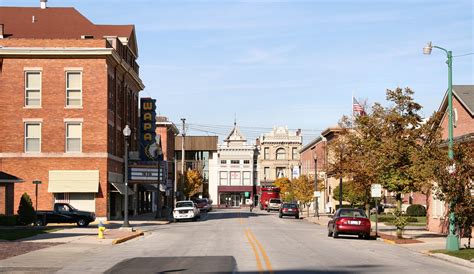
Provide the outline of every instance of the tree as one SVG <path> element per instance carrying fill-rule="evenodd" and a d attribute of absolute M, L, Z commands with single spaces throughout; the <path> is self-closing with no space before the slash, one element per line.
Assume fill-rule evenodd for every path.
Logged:
<path fill-rule="evenodd" d="M 364 205 L 365 199 L 366 196 L 364 192 L 360 192 L 356 187 L 356 184 L 352 181 L 345 181 L 347 182 L 343 182 L 343 187 L 342 200 L 347 202 L 352 206 L 350 207 L 357 205 Z M 339 200 L 339 186 L 336 186 L 333 191 L 333 199 L 335 200 Z"/>
<path fill-rule="evenodd" d="M 281 199 L 285 202 L 291 202 L 295 200 L 295 193 L 293 187 L 294 187 L 292 183 L 288 178 L 284 177 L 283 178 L 279 178 L 273 183 L 276 187 L 280 188 L 280 195 Z"/>
<path fill-rule="evenodd" d="M 185 184 L 183 188 L 183 192 L 186 197 L 189 198 L 193 197 L 195 195 L 199 192 L 199 190 L 203 183 L 203 178 L 199 171 L 197 170 L 189 170 L 186 172 L 185 179 Z"/>
<path fill-rule="evenodd" d="M 435 196 L 439 199 L 446 202 L 449 206 L 449 213 L 454 212 L 456 219 L 455 218 L 456 225 L 465 233 L 460 233 L 460 237 L 464 235 L 469 238 L 468 248 L 470 248 L 470 243 L 472 236 L 472 227 L 474 219 L 474 198 L 473 194 L 474 186 L 473 180 L 474 176 L 474 148 L 465 144 L 456 144 L 454 148 L 454 160 L 451 160 L 447 157 L 437 166 L 436 171 L 437 185 L 435 188 Z"/>
<path fill-rule="evenodd" d="M 307 216 L 309 217 L 309 206 L 312 200 L 313 200 L 314 188 L 314 180 L 310 180 L 307 175 L 303 175 L 298 178 L 294 178 L 291 182 L 292 183 L 296 199 L 307 206 L 308 208 Z"/>
<path fill-rule="evenodd" d="M 28 225 L 35 222 L 36 220 L 36 214 L 34 209 L 32 205 L 32 202 L 28 194 L 25 192 L 22 196 L 20 202 L 19 208 L 17 212 L 19 215 L 19 223 L 24 225 Z"/>

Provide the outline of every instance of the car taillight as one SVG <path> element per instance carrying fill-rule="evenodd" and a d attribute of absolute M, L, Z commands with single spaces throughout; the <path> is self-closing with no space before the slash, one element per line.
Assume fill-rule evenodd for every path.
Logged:
<path fill-rule="evenodd" d="M 284 211 L 288 211 L 288 209 L 286 208 L 281 209 Z"/>
<path fill-rule="evenodd" d="M 338 219 L 337 219 L 335 223 L 336 223 L 336 225 L 348 224 L 347 223 L 347 219 L 345 218 L 340 218 Z"/>

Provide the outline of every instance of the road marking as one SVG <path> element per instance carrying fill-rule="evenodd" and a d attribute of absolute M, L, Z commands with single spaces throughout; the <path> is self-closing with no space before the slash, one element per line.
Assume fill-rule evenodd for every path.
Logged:
<path fill-rule="evenodd" d="M 273 274 L 272 266 L 270 262 L 270 260 L 265 251 L 263 247 L 260 243 L 256 238 L 254 234 L 252 233 L 250 229 L 248 229 L 248 232 L 253 239 L 257 245 L 264 260 L 269 273 L 271 273 Z"/>
<path fill-rule="evenodd" d="M 251 237 L 249 233 L 250 231 L 248 228 L 245 232 L 247 239 L 252 248 L 254 255 L 256 259 L 257 266 L 259 273 L 263 273 L 263 268 L 255 243 L 253 242 Z"/>

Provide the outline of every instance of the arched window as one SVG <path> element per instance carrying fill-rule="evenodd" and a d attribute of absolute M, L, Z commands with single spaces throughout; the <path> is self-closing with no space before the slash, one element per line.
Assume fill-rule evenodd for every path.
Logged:
<path fill-rule="evenodd" d="M 282 160 L 286 159 L 286 154 L 285 149 L 281 148 L 280 148 L 276 150 L 276 159 L 278 160 Z"/>

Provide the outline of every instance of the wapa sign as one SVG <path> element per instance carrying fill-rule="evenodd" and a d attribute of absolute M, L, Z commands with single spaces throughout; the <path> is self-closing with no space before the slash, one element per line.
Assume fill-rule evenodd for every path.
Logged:
<path fill-rule="evenodd" d="M 140 119 L 141 127 L 140 144 L 140 159 L 144 161 L 152 161 L 157 160 L 158 156 L 158 149 L 159 141 L 156 140 L 156 101 L 155 99 L 147 98 L 141 98 Z"/>

